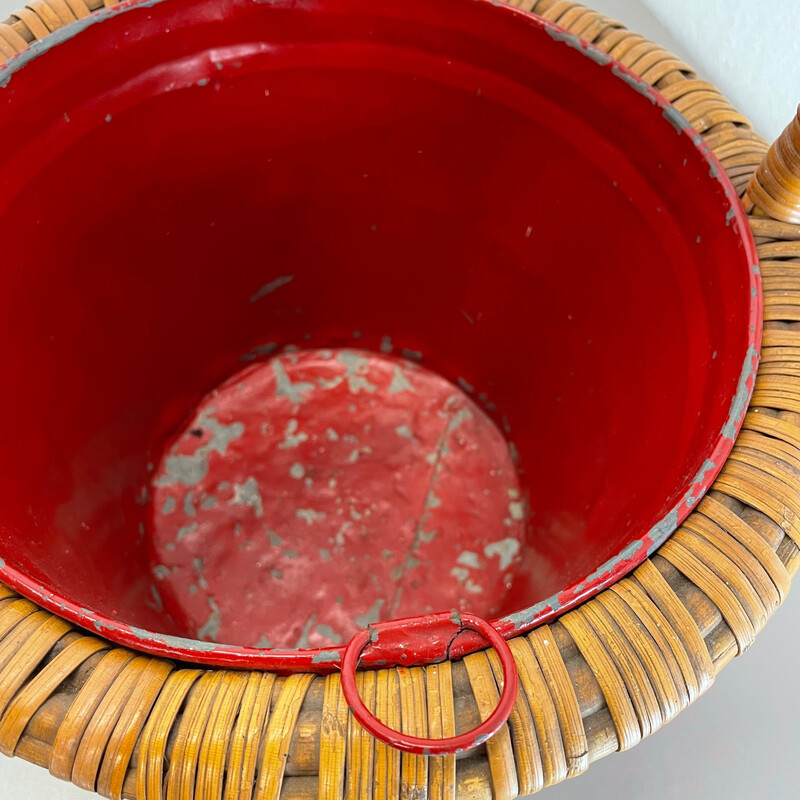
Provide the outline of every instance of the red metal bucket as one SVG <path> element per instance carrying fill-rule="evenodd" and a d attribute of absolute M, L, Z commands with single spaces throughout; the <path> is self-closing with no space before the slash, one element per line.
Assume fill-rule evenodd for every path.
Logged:
<path fill-rule="evenodd" d="M 468 0 L 316 0 L 258 3 L 174 0 L 127 5 L 99 16 L 11 62 L 0 75 L 0 192 L 4 285 L 0 297 L 0 369 L 4 378 L 0 494 L 0 578 L 46 607 L 119 643 L 182 660 L 282 670 L 328 670 L 340 666 L 345 642 L 369 624 L 412 616 L 358 642 L 362 663 L 425 663 L 483 645 L 450 608 L 489 618 L 502 637 L 531 628 L 596 592 L 639 563 L 671 533 L 708 488 L 731 448 L 751 392 L 759 342 L 760 287 L 752 241 L 733 190 L 713 158 L 675 110 L 609 58 L 527 14 Z"/>

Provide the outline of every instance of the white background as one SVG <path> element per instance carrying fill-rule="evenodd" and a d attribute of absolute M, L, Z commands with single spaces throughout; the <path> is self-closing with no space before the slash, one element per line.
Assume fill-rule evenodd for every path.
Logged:
<path fill-rule="evenodd" d="M 607 758 L 593 765 L 586 774 L 546 791 L 547 800 L 767 800 L 798 800 L 800 789 L 800 597 L 792 596 L 760 635 L 751 650 L 724 671 L 709 692 L 665 728 L 630 751 Z M 723 90 L 739 110 L 750 117 L 759 132 L 773 140 L 795 112 L 800 96 L 800 0 L 595 0 L 589 4 L 672 50 Z M 0 756 L 0 800 L 88 800 L 88 793 L 55 780 L 44 770 Z M 19 4 L 19 0 L 0 0 L 3 18 Z"/>

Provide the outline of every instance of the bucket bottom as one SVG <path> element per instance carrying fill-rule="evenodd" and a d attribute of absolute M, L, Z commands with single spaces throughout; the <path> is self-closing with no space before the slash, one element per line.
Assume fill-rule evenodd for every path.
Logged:
<path fill-rule="evenodd" d="M 490 618 L 501 613 L 522 551 L 527 512 L 509 446 L 498 427 L 464 390 L 412 361 L 349 349 L 287 352 L 246 368 L 204 398 L 187 424 L 168 444 L 152 475 L 147 533 L 158 601 L 188 638 L 260 647 L 311 648 L 342 644 L 371 622 L 457 608 Z"/>

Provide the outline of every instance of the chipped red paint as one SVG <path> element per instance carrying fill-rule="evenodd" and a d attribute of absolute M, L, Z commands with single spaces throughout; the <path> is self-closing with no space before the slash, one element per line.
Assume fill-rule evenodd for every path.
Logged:
<path fill-rule="evenodd" d="M 470 396 L 520 453 L 519 483 L 532 511 L 509 588 L 494 593 L 501 605 L 493 626 L 506 637 L 551 619 L 625 574 L 664 541 L 709 487 L 729 454 L 753 389 L 761 330 L 761 284 L 747 221 L 719 164 L 677 111 L 626 69 L 574 37 L 515 9 L 459 0 L 319 0 L 221 4 L 212 0 L 129 3 L 71 25 L 0 68 L 0 223 L 9 280 L 0 296 L 0 370 L 9 389 L 0 399 L 0 578 L 45 607 L 125 645 L 181 660 L 240 667 L 326 671 L 339 667 L 344 649 L 262 649 L 186 638 L 228 623 L 210 606 L 166 613 L 153 571 L 170 540 L 154 520 L 148 487 L 167 447 L 210 392 L 241 370 L 242 358 L 260 360 L 292 348 L 354 348 L 377 353 L 388 335 L 400 357 L 422 353 L 425 368 L 476 389 Z M 480 636 L 466 631 L 450 648 L 446 637 L 415 635 L 409 622 L 405 631 L 393 628 L 365 652 L 362 663 L 425 663 L 484 646 Z M 433 554 L 426 581 L 439 579 Z"/>
<path fill-rule="evenodd" d="M 474 615 L 444 612 L 414 619 L 394 621 L 371 626 L 354 637 L 346 648 L 342 665 L 341 682 L 343 693 L 356 719 L 369 733 L 399 750 L 426 756 L 466 753 L 479 746 L 496 733 L 506 722 L 512 710 L 518 690 L 517 666 L 510 648 L 490 623 Z M 502 668 L 501 694 L 497 704 L 491 714 L 474 729 L 449 738 L 434 739 L 414 736 L 392 729 L 379 720 L 366 706 L 359 694 L 356 682 L 356 671 L 363 651 L 378 644 L 385 634 L 396 629 L 406 641 L 416 635 L 425 638 L 429 636 L 448 641 L 448 650 L 464 631 L 473 631 L 494 647 Z"/>
<path fill-rule="evenodd" d="M 439 376 L 407 360 L 340 348 L 286 353 L 245 369 L 201 401 L 194 416 L 167 447 L 153 475 L 150 491 L 149 537 L 157 586 L 166 612 L 195 638 L 266 647 L 327 647 L 344 643 L 370 623 L 453 608 L 499 617 L 524 540 L 524 503 L 508 445 L 495 424 L 465 393 Z"/>

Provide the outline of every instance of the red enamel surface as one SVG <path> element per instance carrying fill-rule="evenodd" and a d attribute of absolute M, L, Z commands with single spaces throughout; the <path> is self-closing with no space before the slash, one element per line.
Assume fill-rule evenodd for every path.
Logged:
<path fill-rule="evenodd" d="M 760 285 L 746 222 L 721 169 L 674 111 L 617 66 L 519 11 L 467 0 L 315 0 L 262 3 L 171 0 L 110 10 L 0 69 L 0 226 L 5 284 L 0 295 L 0 578 L 52 609 L 123 644 L 188 660 L 277 669 L 330 669 L 340 663 L 341 650 L 324 650 L 326 625 L 345 638 L 359 619 L 382 618 L 457 605 L 490 615 L 504 636 L 552 617 L 631 569 L 667 536 L 709 486 L 730 450 L 752 390 L 760 335 Z M 349 477 L 342 490 L 380 512 L 367 529 L 379 548 L 337 548 L 336 532 L 296 516 L 312 498 L 281 447 L 293 409 L 282 403 L 265 363 L 288 348 L 370 352 L 367 380 L 380 387 L 374 408 L 348 382 L 309 398 L 301 463 L 328 476 L 348 454 L 342 441 L 373 423 L 375 439 L 357 445 L 387 454 Z M 184 507 L 187 486 L 155 485 L 170 455 L 195 455 L 212 433 L 191 420 L 244 366 L 256 363 L 244 384 L 263 388 L 264 405 L 230 395 L 224 424 L 271 424 L 269 436 L 249 430 L 231 444 L 199 489 L 218 501 L 195 520 Z M 472 408 L 471 457 L 452 457 L 441 507 L 424 509 L 432 472 L 426 459 L 456 385 L 474 389 L 457 407 Z M 444 657 L 451 639 L 411 623 L 389 631 L 363 654 L 364 663 L 418 663 Z M 386 384 L 389 357 L 418 359 L 424 391 L 408 402 Z M 298 382 L 337 381 L 348 365 L 298 353 Z M 424 523 L 459 532 L 420 542 L 420 563 L 390 584 L 425 513 Z M 323 420 L 339 414 L 341 442 L 318 463 L 310 442 L 324 435 Z M 485 548 L 505 537 L 508 518 L 521 545 L 507 571 Z M 485 466 L 513 453 L 517 475 L 487 476 Z M 482 644 L 478 634 L 463 634 L 449 652 L 456 655 Z M 312 650 L 268 650 L 240 645 L 307 642 Z M 245 482 L 258 477 L 262 517 L 250 502 Z M 376 574 L 364 563 L 384 548 L 393 552 Z M 327 602 L 337 581 L 342 589 L 344 616 Z M 511 502 L 523 502 L 528 518 L 505 517 Z M 162 513 L 172 495 L 184 519 Z M 476 553 L 478 567 L 457 563 L 463 551 Z M 282 537 L 276 555 L 262 526 Z M 322 602 L 300 606 L 317 585 Z M 419 445 L 395 433 L 406 424 Z M 315 488 L 313 502 L 337 504 Z M 229 527 L 240 521 L 243 550 Z M 270 581 L 273 568 L 293 575 Z"/>
<path fill-rule="evenodd" d="M 291 352 L 246 369 L 206 398 L 166 451 L 151 480 L 152 513 L 149 532 L 157 587 L 166 612 L 195 637 L 263 647 L 322 647 L 341 644 L 377 620 L 414 616 L 452 607 L 495 617 L 510 609 L 503 605 L 524 540 L 524 504 L 507 443 L 491 419 L 461 391 L 437 375 L 408 361 L 352 350 Z"/>

